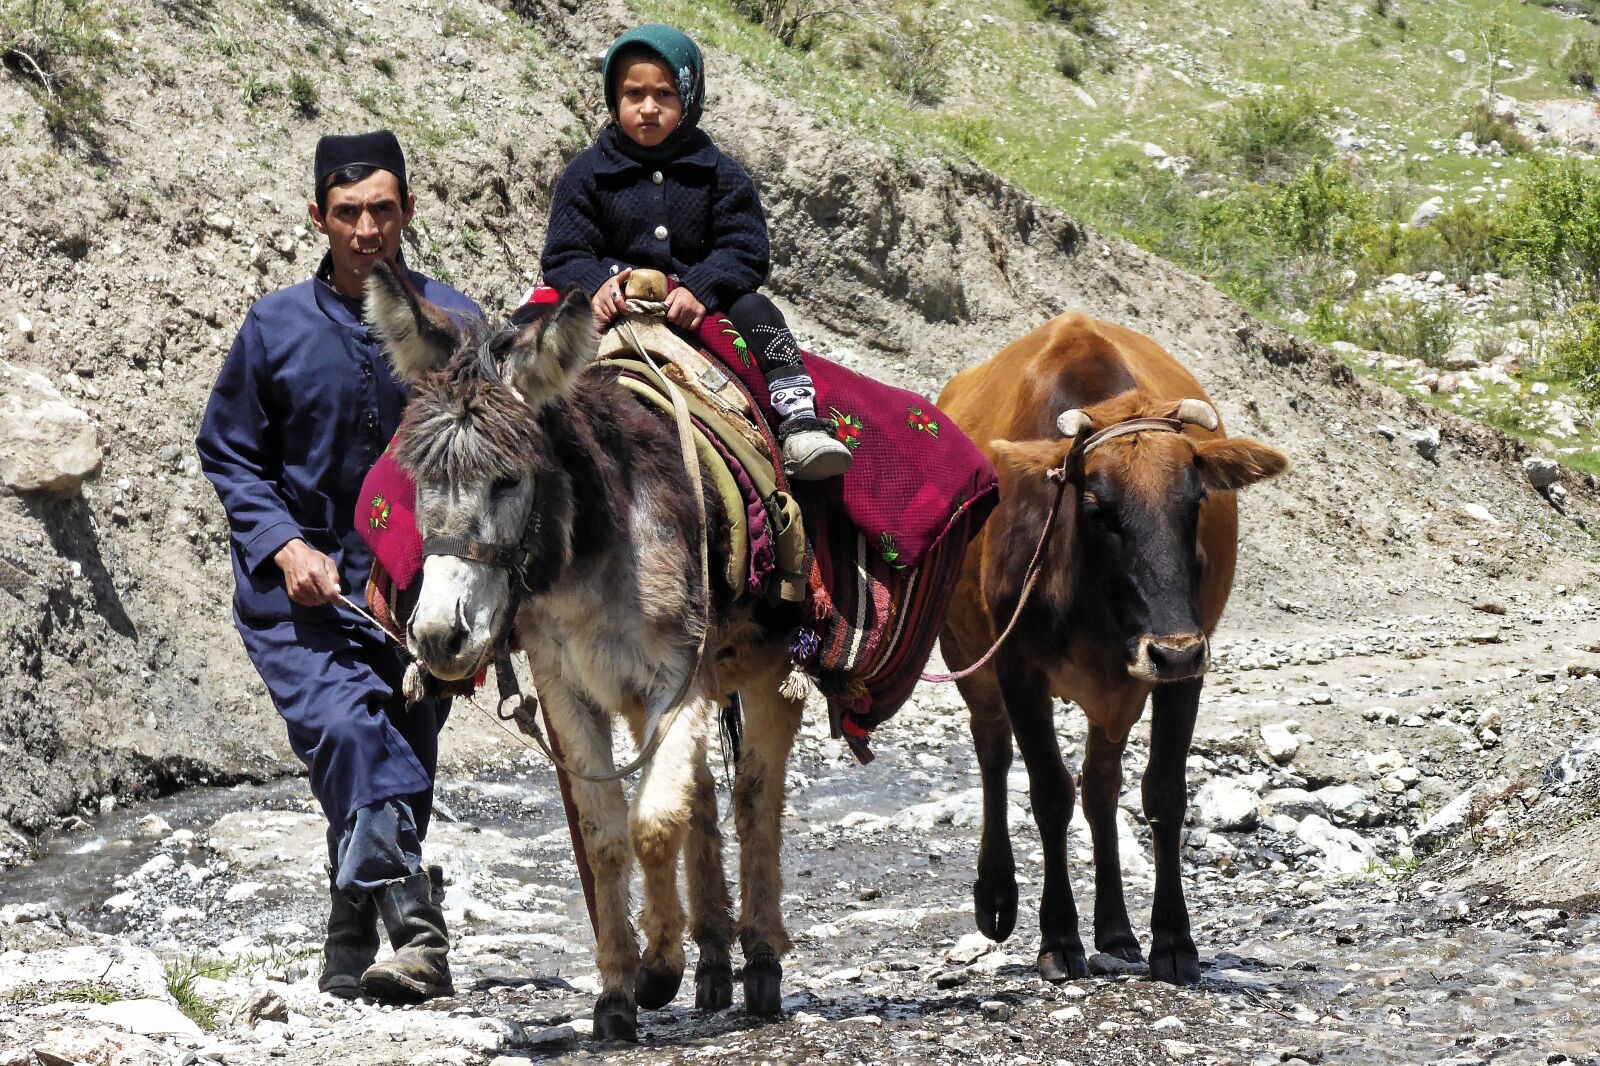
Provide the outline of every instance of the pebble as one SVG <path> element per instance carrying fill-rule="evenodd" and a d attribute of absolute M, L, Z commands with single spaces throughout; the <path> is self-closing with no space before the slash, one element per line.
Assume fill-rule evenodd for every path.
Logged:
<path fill-rule="evenodd" d="M 1013 1015 L 1013 1006 L 1005 1001 L 995 1000 L 987 1000 L 980 1003 L 980 1010 L 985 1021 L 998 1022 L 1009 1021 Z"/>

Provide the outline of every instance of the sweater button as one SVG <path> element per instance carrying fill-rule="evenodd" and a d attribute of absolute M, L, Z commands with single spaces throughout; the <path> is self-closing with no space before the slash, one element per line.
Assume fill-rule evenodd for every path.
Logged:
<path fill-rule="evenodd" d="M 659 240 L 666 240 L 669 235 L 668 227 L 661 225 L 655 228 L 654 235 Z"/>
<path fill-rule="evenodd" d="M 663 183 L 664 179 L 663 173 L 658 170 L 652 173 L 651 179 L 653 183 L 659 185 Z"/>

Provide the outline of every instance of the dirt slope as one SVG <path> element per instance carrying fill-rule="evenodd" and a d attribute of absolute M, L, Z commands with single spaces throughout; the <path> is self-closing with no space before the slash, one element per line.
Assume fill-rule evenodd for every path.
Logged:
<path fill-rule="evenodd" d="M 252 298 L 305 277 L 321 252 L 304 216 L 306 169 L 318 134 L 392 124 L 408 144 L 420 206 L 408 257 L 492 307 L 505 308 L 534 277 L 551 182 L 595 125 L 601 105 L 591 57 L 628 17 L 620 3 L 425 4 L 409 0 L 259 2 L 220 0 L 211 6 L 130 3 L 97 151 L 57 149 L 42 128 L 37 108 L 12 76 L 0 77 L 0 111 L 15 120 L 0 144 L 0 359 L 44 372 L 101 424 L 105 470 L 79 501 L 0 497 L 0 641 L 9 649 L 0 681 L 0 821 L 32 833 L 104 796 L 278 772 L 287 766 L 280 728 L 230 629 L 224 518 L 192 458 L 191 438 L 220 358 Z M 1486 596 L 1592 586 L 1594 485 L 1573 483 L 1566 516 L 1532 492 L 1509 440 L 1356 381 L 1334 357 L 1253 321 L 1213 290 L 1159 261 L 1087 230 L 984 171 L 933 159 L 912 159 L 811 118 L 747 80 L 726 56 L 710 55 L 710 132 L 745 162 L 762 188 L 778 250 L 772 287 L 823 352 L 927 391 L 1050 315 L 1075 307 L 1146 330 L 1196 370 L 1235 432 L 1259 435 L 1295 457 L 1295 473 L 1251 495 L 1233 627 L 1319 634 L 1362 615 L 1453 610 Z M 298 114 L 280 89 L 295 70 L 316 81 L 320 115 Z M 1423 459 L 1405 432 L 1435 427 L 1442 437 L 1436 460 Z M 19 313 L 35 323 L 32 341 L 16 328 Z M 372 62 L 393 56 L 392 76 Z"/>

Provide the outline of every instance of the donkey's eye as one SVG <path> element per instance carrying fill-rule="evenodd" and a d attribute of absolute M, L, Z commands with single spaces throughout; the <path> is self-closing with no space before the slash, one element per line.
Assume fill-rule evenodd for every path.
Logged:
<path fill-rule="evenodd" d="M 491 495 L 495 498 L 500 498 L 512 492 L 520 485 L 520 480 L 507 478 L 496 480 L 491 487 Z"/>

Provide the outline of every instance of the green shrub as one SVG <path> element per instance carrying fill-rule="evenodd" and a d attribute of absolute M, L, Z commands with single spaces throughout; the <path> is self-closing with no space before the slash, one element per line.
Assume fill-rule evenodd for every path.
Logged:
<path fill-rule="evenodd" d="M 1230 171 L 1241 167 L 1255 177 L 1303 165 L 1307 160 L 1331 155 L 1332 146 L 1324 130 L 1325 105 L 1304 90 L 1271 90 L 1237 99 L 1212 126 L 1208 144 L 1202 146 L 1200 153 L 1211 163 Z"/>
<path fill-rule="evenodd" d="M 1563 73 L 1571 83 L 1592 92 L 1600 81 L 1600 36 L 1587 34 L 1573 39 L 1558 60 Z"/>
<path fill-rule="evenodd" d="M 299 112 L 307 116 L 313 116 L 318 112 L 319 106 L 318 92 L 314 81 L 305 73 L 295 73 L 290 78 L 288 90 L 289 98 Z"/>
<path fill-rule="evenodd" d="M 1375 219 L 1375 198 L 1359 186 L 1354 177 L 1344 166 L 1318 160 L 1284 183 L 1273 187 L 1268 203 L 1269 222 L 1274 239 L 1284 246 L 1320 259 L 1347 259 L 1353 250 L 1351 240 L 1360 225 Z"/>
<path fill-rule="evenodd" d="M 1545 340 L 1542 367 L 1546 372 L 1569 383 L 1573 389 L 1591 403 L 1600 404 L 1600 304 L 1584 303 L 1573 307 L 1559 322 L 1553 334 Z"/>
<path fill-rule="evenodd" d="M 733 9 L 747 20 L 768 29 L 785 47 L 795 47 L 808 51 L 818 43 L 825 20 L 834 17 L 843 17 L 852 14 L 829 0 L 732 0 Z"/>
<path fill-rule="evenodd" d="M 1082 43 L 1074 39 L 1066 39 L 1058 42 L 1055 61 L 1055 68 L 1061 75 L 1074 82 L 1079 81 L 1084 71 L 1089 66 L 1089 56 Z"/>
<path fill-rule="evenodd" d="M 104 117 L 103 92 L 112 49 L 107 12 L 97 0 L 8 0 L 0 5 L 0 62 L 11 75 L 18 78 L 41 107 L 47 127 L 57 138 L 92 138 L 95 125 Z"/>
<path fill-rule="evenodd" d="M 1536 157 L 1520 177 L 1505 222 L 1511 238 L 1511 259 L 1567 304 L 1600 302 L 1600 168 L 1571 159 L 1555 160 Z"/>
<path fill-rule="evenodd" d="M 1038 16 L 1059 21 L 1080 36 L 1092 36 L 1098 33 L 1098 21 L 1104 12 L 1104 0 L 1028 0 L 1029 5 Z"/>
<path fill-rule="evenodd" d="M 1456 133 L 1471 133 L 1475 142 L 1485 146 L 1492 142 L 1498 142 L 1502 149 L 1509 154 L 1521 154 L 1532 150 L 1531 142 L 1518 130 L 1514 120 L 1496 113 L 1494 106 L 1487 102 L 1480 102 L 1476 106 L 1471 117 L 1456 129 Z"/>
<path fill-rule="evenodd" d="M 1325 341 L 1342 340 L 1402 358 L 1419 359 L 1430 365 L 1437 365 L 1454 343 L 1457 332 L 1457 315 L 1450 303 L 1426 304 L 1392 295 L 1365 300 L 1351 308 L 1342 316 L 1333 311 L 1329 303 L 1320 304 L 1308 325 L 1314 335 Z"/>
<path fill-rule="evenodd" d="M 942 27 L 930 15 L 901 12 L 885 29 L 883 37 L 885 54 L 883 65 L 884 76 L 891 86 L 906 95 L 913 104 L 932 106 L 942 102 L 948 90 L 947 38 Z"/>

